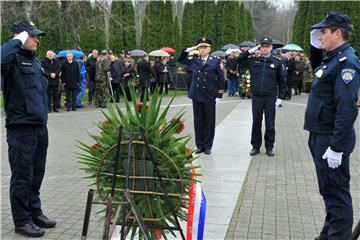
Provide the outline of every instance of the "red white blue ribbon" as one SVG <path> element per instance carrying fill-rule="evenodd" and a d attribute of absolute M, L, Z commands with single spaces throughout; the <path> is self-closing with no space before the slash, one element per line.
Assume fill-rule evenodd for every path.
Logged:
<path fill-rule="evenodd" d="M 187 235 L 186 239 L 189 240 L 197 239 L 198 240 L 203 240 L 205 220 L 206 214 L 206 199 L 204 194 L 199 183 L 198 182 L 194 182 L 190 184 L 190 193 L 188 206 L 187 227 Z M 195 170 L 192 170 L 192 179 L 195 180 L 197 179 L 195 175 Z"/>

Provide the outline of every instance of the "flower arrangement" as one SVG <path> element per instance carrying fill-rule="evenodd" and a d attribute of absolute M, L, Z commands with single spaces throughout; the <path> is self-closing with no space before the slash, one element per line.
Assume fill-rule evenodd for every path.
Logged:
<path fill-rule="evenodd" d="M 130 165 L 131 165 L 129 187 L 130 191 L 144 221 L 159 224 L 165 227 L 172 225 L 175 221 L 167 204 L 158 179 L 154 172 L 154 165 L 150 159 L 152 155 L 161 176 L 165 183 L 165 189 L 178 218 L 186 220 L 190 183 L 194 183 L 193 170 L 200 167 L 194 164 L 193 150 L 186 147 L 191 136 L 179 136 L 185 126 L 182 118 L 185 111 L 181 110 L 174 118 L 167 120 L 167 115 L 174 98 L 169 102 L 163 111 L 161 111 L 162 96 L 157 92 L 153 94 L 149 104 L 136 102 L 138 98 L 134 88 L 130 87 L 133 101 L 129 102 L 125 99 L 125 110 L 120 109 L 118 104 L 108 104 L 108 112 L 103 112 L 105 120 L 97 124 L 100 130 L 99 134 L 89 136 L 96 142 L 90 145 L 80 141 L 78 147 L 82 150 L 78 155 L 81 167 L 87 174 L 86 178 L 92 180 L 91 185 L 96 185 L 96 191 L 97 197 L 105 201 L 111 192 L 112 181 L 118 138 L 119 125 L 123 126 L 123 137 L 121 144 L 118 168 L 116 180 L 114 201 L 124 201 L 125 176 L 125 164 L 129 156 L 131 156 Z M 167 229 L 149 229 L 152 239 L 158 239 L 160 234 L 165 238 L 168 233 Z M 126 215 L 127 221 L 136 222 L 130 208 Z M 151 150 L 151 154 L 145 146 L 142 135 L 142 131 Z M 132 139 L 132 148 L 130 154 L 128 149 L 129 139 Z M 131 228 L 131 234 L 136 234 L 138 228 Z M 144 239 L 140 231 L 138 239 Z M 115 219 L 116 223 L 120 219 Z"/>
<path fill-rule="evenodd" d="M 241 78 L 240 89 L 241 95 L 243 98 L 246 97 L 250 97 L 251 95 L 251 87 L 250 78 L 250 74 L 249 70 L 247 70 L 242 74 Z"/>

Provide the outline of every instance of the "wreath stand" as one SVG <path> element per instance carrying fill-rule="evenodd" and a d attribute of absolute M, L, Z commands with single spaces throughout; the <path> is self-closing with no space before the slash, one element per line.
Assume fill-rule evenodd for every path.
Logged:
<path fill-rule="evenodd" d="M 104 224 L 104 229 L 102 237 L 103 240 L 110 240 L 111 236 L 117 224 L 121 226 L 120 235 L 120 240 L 125 240 L 131 228 L 139 228 L 142 233 L 145 240 L 152 240 L 148 229 L 154 229 L 169 230 L 173 235 L 175 231 L 179 231 L 182 240 L 186 240 L 175 211 L 175 207 L 170 200 L 169 195 L 165 188 L 165 184 L 155 160 L 152 149 L 146 139 L 144 130 L 140 128 L 140 134 L 143 141 L 133 141 L 133 132 L 129 132 L 129 139 L 126 141 L 128 149 L 128 155 L 125 162 L 125 186 L 123 190 L 124 194 L 124 198 L 121 202 L 113 201 L 115 192 L 116 182 L 119 165 L 120 151 L 123 134 L 123 126 L 119 125 L 118 136 L 116 148 L 116 155 L 114 163 L 114 170 L 112 174 L 112 182 L 111 191 L 106 201 L 93 201 L 94 190 L 90 189 L 88 193 L 83 226 L 81 240 L 86 240 L 87 236 L 91 212 L 92 204 L 99 204 L 106 205 L 106 210 Z M 170 210 L 175 222 L 175 226 L 166 226 L 159 224 L 155 224 L 151 221 L 145 221 L 141 215 L 139 209 L 134 200 L 132 191 L 129 187 L 130 183 L 130 178 L 135 176 L 130 176 L 130 164 L 132 148 L 134 143 L 140 143 L 144 145 L 144 147 L 148 154 L 154 170 L 154 179 L 158 180 L 160 189 L 161 191 L 159 195 L 164 196 L 165 204 Z M 127 215 L 129 206 L 131 208 L 130 212 L 133 214 L 133 220 L 130 222 Z M 114 220 L 112 222 L 112 212 L 113 206 L 117 208 Z M 117 220 L 121 213 L 121 221 L 117 221 Z M 130 237 L 134 240 L 135 234 Z"/>

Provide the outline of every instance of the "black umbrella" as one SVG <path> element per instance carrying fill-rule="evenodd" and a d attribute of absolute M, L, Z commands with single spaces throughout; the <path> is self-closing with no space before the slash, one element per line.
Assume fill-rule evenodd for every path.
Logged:
<path fill-rule="evenodd" d="M 286 44 L 284 44 L 280 41 L 276 39 L 272 39 L 272 42 L 273 48 L 280 48 L 284 46 Z"/>
<path fill-rule="evenodd" d="M 243 47 L 247 47 L 251 48 L 256 46 L 257 45 L 253 42 L 249 41 L 245 41 L 239 44 L 241 45 L 238 46 Z"/>
<path fill-rule="evenodd" d="M 225 51 L 229 49 L 239 49 L 239 46 L 234 44 L 228 44 L 224 46 L 220 49 L 224 51 Z"/>

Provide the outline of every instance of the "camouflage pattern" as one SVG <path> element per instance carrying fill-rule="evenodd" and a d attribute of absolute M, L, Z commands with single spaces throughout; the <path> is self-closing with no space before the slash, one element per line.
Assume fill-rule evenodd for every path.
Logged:
<path fill-rule="evenodd" d="M 96 65 L 95 86 L 96 86 L 95 93 L 95 106 L 98 107 L 105 108 L 108 100 L 109 94 L 109 86 L 108 75 L 110 72 L 110 62 L 107 57 L 106 55 L 102 55 L 98 57 L 98 62 L 97 60 Z"/>

